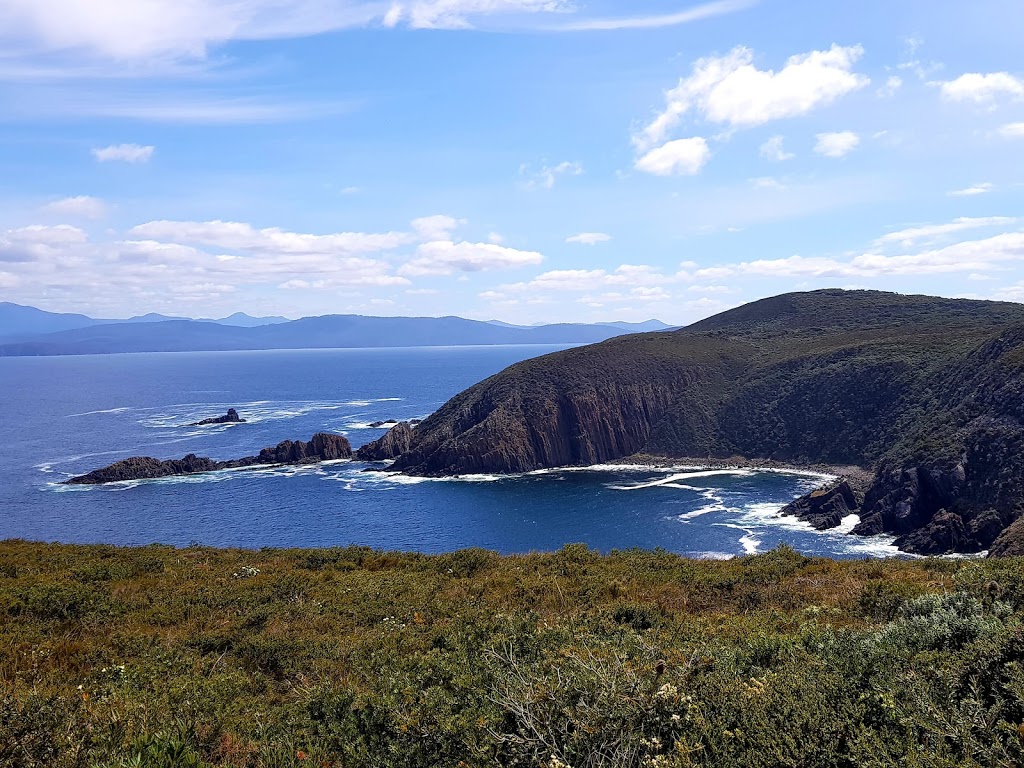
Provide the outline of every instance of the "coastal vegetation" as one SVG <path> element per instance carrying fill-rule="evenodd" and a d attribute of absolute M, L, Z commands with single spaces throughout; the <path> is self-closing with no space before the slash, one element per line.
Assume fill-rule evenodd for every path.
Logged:
<path fill-rule="evenodd" d="M 473 549 L 435 556 L 381 552 L 360 547 L 314 550 L 218 550 L 206 548 L 79 546 L 6 541 L 0 548 L 0 766 L 60 768 L 197 768 L 538 766 L 543 768 L 729 766 L 1014 766 L 1024 762 L 1024 565 L 1018 559 L 842 561 L 806 557 L 786 548 L 728 561 L 693 561 L 661 551 L 620 551 L 602 555 L 576 544 L 551 553 L 509 556 Z"/>

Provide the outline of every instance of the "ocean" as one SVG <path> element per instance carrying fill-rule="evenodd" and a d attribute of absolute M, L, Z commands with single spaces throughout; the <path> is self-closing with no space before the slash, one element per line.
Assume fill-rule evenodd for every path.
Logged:
<path fill-rule="evenodd" d="M 376 548 L 433 553 L 478 546 L 506 553 L 557 549 L 568 543 L 584 543 L 597 550 L 657 547 L 694 557 L 723 558 L 758 552 L 786 543 L 805 553 L 845 558 L 897 554 L 889 537 L 859 538 L 839 532 L 820 533 L 777 512 L 785 503 L 823 483 L 823 476 L 772 471 L 708 470 L 692 467 L 599 466 L 504 476 L 427 479 L 391 475 L 359 462 L 237 471 L 101 486 L 65 486 L 60 481 L 129 456 L 176 458 L 189 453 L 221 459 L 242 457 L 286 439 L 307 439 L 318 430 L 344 433 L 355 448 L 385 433 L 372 422 L 423 418 L 456 393 L 515 362 L 560 349 L 549 346 L 474 347 L 135 354 L 0 359 L 0 537 L 78 543 L 204 545 L 251 548 L 364 545 Z M 201 427 L 184 425 L 223 413 L 236 407 L 247 423 Z"/>

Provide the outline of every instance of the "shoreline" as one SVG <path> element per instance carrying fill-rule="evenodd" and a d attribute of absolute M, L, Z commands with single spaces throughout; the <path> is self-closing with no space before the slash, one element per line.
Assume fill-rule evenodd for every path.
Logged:
<path fill-rule="evenodd" d="M 874 471 L 855 465 L 838 465 L 821 463 L 797 464 L 768 459 L 750 459 L 738 456 L 726 458 L 671 457 L 654 454 L 635 454 L 631 456 L 606 462 L 609 465 L 643 465 L 655 468 L 691 467 L 697 469 L 729 469 L 762 471 L 790 472 L 795 474 L 820 475 L 831 479 L 846 478 L 858 486 L 869 484 L 875 477 Z"/>

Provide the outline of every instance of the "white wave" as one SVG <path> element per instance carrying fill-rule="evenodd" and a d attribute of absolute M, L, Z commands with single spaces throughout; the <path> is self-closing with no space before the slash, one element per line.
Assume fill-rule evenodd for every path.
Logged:
<path fill-rule="evenodd" d="M 69 414 L 66 418 L 78 417 L 92 415 L 118 413 L 124 412 L 132 409 L 126 406 L 124 407 L 118 407 L 73 414 Z"/>
<path fill-rule="evenodd" d="M 713 503 L 689 512 L 681 514 L 677 516 L 677 520 L 691 520 L 711 513 L 720 512 L 726 512 L 731 511 L 720 503 Z"/>
<path fill-rule="evenodd" d="M 706 470 L 673 474 L 665 478 L 632 485 L 611 485 L 605 486 L 612 490 L 632 491 L 661 486 L 677 487 L 678 481 L 696 478 L 716 476 L 750 476 L 754 474 L 753 470 L 739 469 L 725 469 L 721 470 Z"/>
<path fill-rule="evenodd" d="M 752 534 L 754 533 L 749 533 L 739 538 L 739 544 L 743 547 L 744 553 L 750 555 L 759 553 L 759 548 L 762 543 L 762 541 Z"/>
<path fill-rule="evenodd" d="M 843 517 L 838 526 L 831 531 L 841 534 L 851 534 L 856 526 L 860 523 L 860 515 L 853 513 L 844 517 Z"/>
<path fill-rule="evenodd" d="M 691 552 L 686 554 L 686 556 L 694 559 L 715 560 L 731 560 L 735 558 L 735 554 L 716 551 L 703 551 L 701 552 Z"/>
<path fill-rule="evenodd" d="M 347 429 L 358 429 L 362 430 L 371 429 L 389 429 L 398 425 L 398 421 L 391 420 L 378 423 L 376 422 L 351 422 L 344 425 Z"/>

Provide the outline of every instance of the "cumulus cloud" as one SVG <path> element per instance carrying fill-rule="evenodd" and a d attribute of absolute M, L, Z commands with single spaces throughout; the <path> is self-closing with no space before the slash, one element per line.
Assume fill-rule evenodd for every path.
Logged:
<path fill-rule="evenodd" d="M 1024 122 L 1020 122 L 1016 123 L 1012 123 L 1002 126 L 999 131 L 1002 136 L 1008 138 L 1024 138 Z"/>
<path fill-rule="evenodd" d="M 784 145 L 784 137 L 780 135 L 771 137 L 760 146 L 760 154 L 762 158 L 775 162 L 782 162 L 794 158 L 795 155 L 785 150 Z"/>
<path fill-rule="evenodd" d="M 525 164 L 520 166 L 520 176 L 526 179 L 524 186 L 528 189 L 552 189 L 559 178 L 563 176 L 578 176 L 584 173 L 583 167 L 579 162 L 564 161 L 552 166 L 542 164 L 539 169 L 534 169 Z"/>
<path fill-rule="evenodd" d="M 452 231 L 466 222 L 447 215 L 436 215 L 414 219 L 411 223 L 414 230 L 419 237 L 424 240 L 446 240 L 450 239 Z"/>
<path fill-rule="evenodd" d="M 816 135 L 817 142 L 814 149 L 816 153 L 832 158 L 842 158 L 857 148 L 860 143 L 860 138 L 856 133 L 848 131 L 832 132 L 820 133 Z"/>
<path fill-rule="evenodd" d="M 637 159 L 635 165 L 636 169 L 648 173 L 661 176 L 684 175 L 697 175 L 712 155 L 706 140 L 700 137 L 673 140 L 650 150 Z"/>
<path fill-rule="evenodd" d="M 953 80 L 937 83 L 944 98 L 956 102 L 973 102 L 977 104 L 991 104 L 1002 95 L 1014 98 L 1024 98 L 1024 80 L 1007 72 L 986 73 L 967 73 Z"/>
<path fill-rule="evenodd" d="M 528 293 L 532 294 L 548 292 L 555 293 L 595 291 L 612 288 L 618 289 L 629 287 L 651 287 L 662 286 L 679 279 L 679 275 L 666 275 L 659 268 L 648 265 L 633 265 L 625 264 L 611 271 L 600 269 L 589 270 L 583 269 L 554 270 L 543 273 L 529 281 L 500 286 L 497 291 L 488 292 L 488 299 L 502 298 L 515 294 Z"/>
<path fill-rule="evenodd" d="M 159 220 L 135 226 L 128 233 L 134 236 L 178 243 L 193 243 L 246 253 L 268 255 L 301 254 L 323 255 L 372 253 L 391 250 L 415 240 L 413 234 L 402 232 L 372 233 L 346 232 L 323 235 L 291 232 L 274 227 L 258 229 L 247 223 L 215 220 L 204 222 Z"/>
<path fill-rule="evenodd" d="M 584 232 L 566 238 L 566 242 L 570 243 L 588 245 L 595 245 L 599 243 L 610 241 L 612 237 L 606 233 L 598 232 Z"/>
<path fill-rule="evenodd" d="M 884 235 L 875 241 L 876 245 L 898 244 L 908 246 L 920 241 L 932 241 L 942 237 L 973 229 L 989 227 L 1008 226 L 1018 222 L 1015 217 L 961 217 L 947 223 L 926 225 L 904 229 Z"/>
<path fill-rule="evenodd" d="M 32 225 L 0 232 L 0 262 L 31 262 L 45 260 L 60 252 L 61 249 L 87 242 L 88 236 L 83 230 L 73 226 L 63 224 L 55 226 Z"/>
<path fill-rule="evenodd" d="M 424 243 L 417 247 L 415 257 L 400 268 L 399 273 L 408 276 L 447 275 L 457 272 L 475 272 L 507 269 L 540 264 L 544 257 L 540 253 L 515 249 L 491 243 L 455 242 L 447 240 Z"/>
<path fill-rule="evenodd" d="M 833 45 L 831 49 L 791 56 L 780 71 L 756 69 L 753 50 L 740 46 L 725 56 L 699 59 L 693 66 L 691 75 L 680 80 L 676 87 L 666 92 L 666 107 L 653 120 L 634 136 L 634 145 L 643 153 L 663 143 L 684 116 L 693 111 L 709 122 L 727 125 L 732 128 L 756 126 L 775 120 L 807 114 L 869 84 L 869 78 L 851 70 L 864 51 L 860 46 L 845 47 Z"/>
<path fill-rule="evenodd" d="M 54 201 L 44 206 L 43 210 L 49 213 L 64 216 L 82 217 L 93 219 L 103 218 L 107 212 L 107 206 L 100 198 L 82 195 L 69 197 Z"/>
<path fill-rule="evenodd" d="M 92 154 L 98 162 L 111 162 L 118 161 L 136 164 L 149 162 L 155 150 L 154 146 L 143 146 L 136 144 L 121 144 L 92 149 Z"/>

